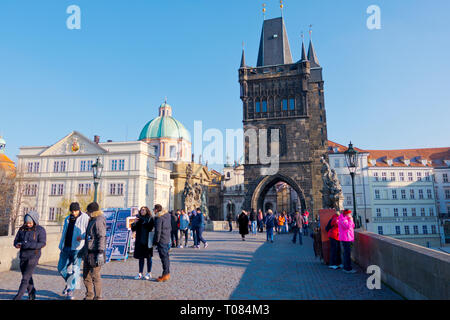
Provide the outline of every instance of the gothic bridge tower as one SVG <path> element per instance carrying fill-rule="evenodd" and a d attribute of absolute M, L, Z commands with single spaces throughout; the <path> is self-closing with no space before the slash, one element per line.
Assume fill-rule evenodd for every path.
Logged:
<path fill-rule="evenodd" d="M 239 80 L 241 87 L 241 99 L 243 103 L 243 121 L 244 133 L 249 129 L 279 129 L 279 169 L 276 174 L 268 175 L 262 174 L 261 169 L 269 165 L 249 163 L 250 147 L 259 148 L 259 140 L 257 147 L 246 137 L 244 143 L 245 149 L 244 180 L 246 192 L 243 209 L 262 209 L 264 198 L 269 189 L 279 182 L 284 182 L 291 186 L 298 194 L 298 209 L 307 210 L 315 215 L 322 205 L 322 196 L 320 192 L 322 186 L 320 157 L 327 153 L 328 144 L 325 106 L 324 101 L 324 84 L 322 76 L 322 68 L 319 63 L 311 40 L 307 55 L 303 42 L 300 61 L 293 62 L 284 21 L 282 17 L 264 21 L 261 36 L 258 58 L 256 67 L 246 66 L 244 49 L 239 70 Z"/>

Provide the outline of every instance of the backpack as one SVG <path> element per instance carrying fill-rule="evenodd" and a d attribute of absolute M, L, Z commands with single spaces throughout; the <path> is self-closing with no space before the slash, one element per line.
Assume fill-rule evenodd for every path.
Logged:
<path fill-rule="evenodd" d="M 332 217 L 328 222 L 325 228 L 325 229 L 328 233 L 332 228 L 331 223 L 333 219 Z"/>

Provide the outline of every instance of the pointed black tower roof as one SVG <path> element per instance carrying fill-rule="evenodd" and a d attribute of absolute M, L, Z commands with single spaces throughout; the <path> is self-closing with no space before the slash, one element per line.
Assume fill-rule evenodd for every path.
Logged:
<path fill-rule="evenodd" d="M 242 54 L 240 68 L 245 68 L 247 67 L 245 61 L 245 52 L 243 47 L 242 52 Z"/>
<path fill-rule="evenodd" d="M 320 67 L 320 66 L 315 50 L 313 45 L 312 40 L 310 40 L 308 52 L 308 59 L 312 68 L 315 67 Z"/>
<path fill-rule="evenodd" d="M 283 17 L 271 19 L 264 21 L 261 36 L 258 58 L 257 67 L 286 64 L 290 64 L 293 62 L 286 30 Z"/>
<path fill-rule="evenodd" d="M 303 40 L 302 42 L 302 50 L 301 61 L 306 61 L 308 60 L 305 47 L 304 42 Z"/>

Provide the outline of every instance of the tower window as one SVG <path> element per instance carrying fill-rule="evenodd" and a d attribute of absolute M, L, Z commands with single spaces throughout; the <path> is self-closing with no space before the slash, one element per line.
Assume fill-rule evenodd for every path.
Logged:
<path fill-rule="evenodd" d="M 170 146 L 170 157 L 172 158 L 176 158 L 176 147 L 174 146 Z"/>
<path fill-rule="evenodd" d="M 282 109 L 283 111 L 287 111 L 288 109 L 288 103 L 287 99 L 283 99 L 282 104 Z"/>
<path fill-rule="evenodd" d="M 295 108 L 295 99 L 289 99 L 289 104 L 290 110 L 294 110 Z"/>
<path fill-rule="evenodd" d="M 256 112 L 261 112 L 261 104 L 258 100 L 256 103 Z"/>

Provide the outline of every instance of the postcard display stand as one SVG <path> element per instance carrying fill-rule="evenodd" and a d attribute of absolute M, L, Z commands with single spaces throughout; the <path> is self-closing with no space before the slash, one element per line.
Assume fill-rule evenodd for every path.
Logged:
<path fill-rule="evenodd" d="M 131 230 L 128 229 L 126 224 L 127 218 L 132 216 L 135 212 L 134 207 L 129 209 L 105 209 L 104 212 L 106 220 L 106 228 L 107 226 L 106 235 L 107 239 L 106 262 L 109 262 L 111 260 L 126 260 L 128 257 L 129 248 L 133 248 L 135 246 L 131 242 Z"/>

